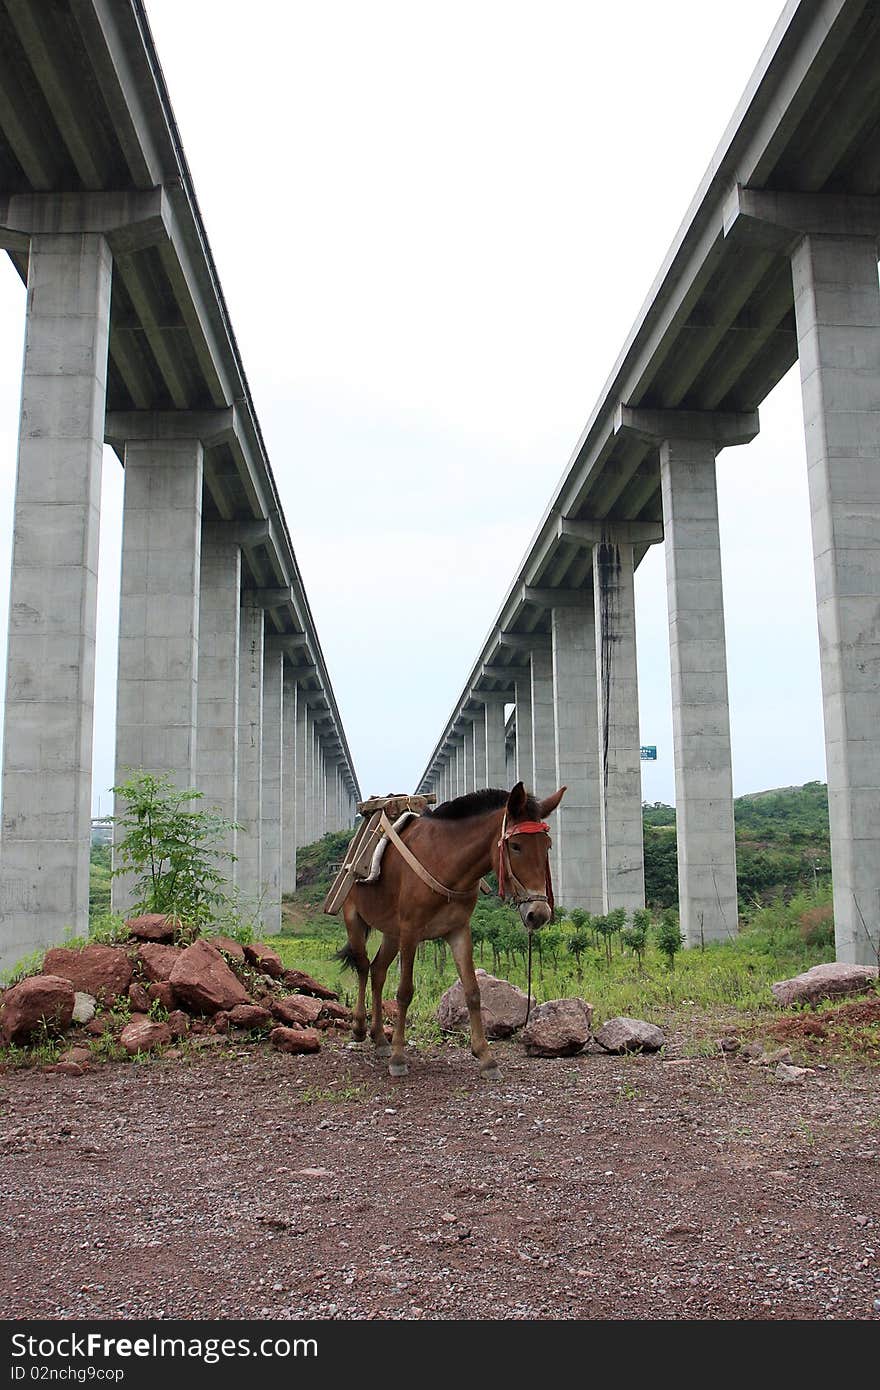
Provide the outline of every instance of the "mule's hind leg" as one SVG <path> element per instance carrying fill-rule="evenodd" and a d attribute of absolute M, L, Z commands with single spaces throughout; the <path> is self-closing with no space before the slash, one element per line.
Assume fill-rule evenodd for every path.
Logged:
<path fill-rule="evenodd" d="M 462 985 L 469 1015 L 472 1053 L 479 1061 L 481 1074 L 487 1081 L 500 1078 L 500 1071 L 489 1047 L 482 1018 L 479 988 L 474 969 L 470 925 L 449 934 L 448 939 Z"/>
<path fill-rule="evenodd" d="M 400 979 L 396 997 L 397 1003 L 397 1012 L 394 1024 L 389 1070 L 391 1075 L 396 1077 L 407 1075 L 408 1069 L 405 1048 L 405 1032 L 407 1011 L 413 995 L 413 970 L 416 946 L 414 941 L 406 940 L 401 943 Z"/>
<path fill-rule="evenodd" d="M 388 968 L 397 955 L 399 947 L 398 942 L 390 936 L 385 936 L 370 968 L 370 973 L 372 996 L 372 1017 L 370 1034 L 378 1056 L 389 1056 L 391 1049 L 384 1032 L 381 1007 L 382 999 L 382 992 Z"/>
<path fill-rule="evenodd" d="M 356 970 L 358 978 L 358 993 L 352 1020 L 352 1041 L 363 1042 L 367 1036 L 365 998 L 370 965 L 366 949 L 366 939 L 369 928 L 352 904 L 346 903 L 343 913 L 348 936 L 349 944 L 339 955 Z"/>

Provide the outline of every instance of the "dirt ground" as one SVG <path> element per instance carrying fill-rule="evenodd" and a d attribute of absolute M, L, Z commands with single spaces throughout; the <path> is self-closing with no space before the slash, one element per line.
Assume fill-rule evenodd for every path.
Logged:
<path fill-rule="evenodd" d="M 0 1075 L 0 1318 L 583 1319 L 880 1319 L 880 1070 L 847 1061 L 788 1085 L 739 1055 L 686 1057 L 688 1038 L 672 1035 L 666 1055 L 617 1058 L 595 1052 L 564 1060 L 530 1060 L 517 1041 L 496 1044 L 503 1081 L 485 1084 L 460 1042 L 414 1053 L 410 1076 L 394 1082 L 369 1048 L 348 1049 L 344 1036 L 330 1039 L 319 1056 L 289 1057 L 262 1046 L 220 1042 L 181 1060 L 105 1064 L 78 1078 L 28 1069 Z"/>

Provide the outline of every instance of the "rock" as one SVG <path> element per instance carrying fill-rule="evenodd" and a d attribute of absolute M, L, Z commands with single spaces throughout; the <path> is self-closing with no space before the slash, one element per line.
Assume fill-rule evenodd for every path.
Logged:
<path fill-rule="evenodd" d="M 338 1000 L 338 994 L 325 986 L 304 972 L 293 969 L 284 970 L 282 977 L 283 983 L 293 990 L 327 1000 Z"/>
<path fill-rule="evenodd" d="M 793 1060 L 791 1052 L 788 1047 L 780 1047 L 768 1053 L 765 1053 L 763 1057 L 759 1059 L 763 1065 L 777 1065 L 781 1063 L 791 1064 Z"/>
<path fill-rule="evenodd" d="M 60 1060 L 55 1064 L 43 1068 L 44 1071 L 75 1076 L 82 1076 L 88 1068 L 83 1064 L 71 1061 Z"/>
<path fill-rule="evenodd" d="M 217 950 L 201 939 L 196 941 L 180 954 L 169 977 L 177 1000 L 197 1012 L 213 1014 L 220 1010 L 251 1002 L 249 995 Z"/>
<path fill-rule="evenodd" d="M 350 1022 L 352 1018 L 352 1010 L 346 1006 L 339 1003 L 333 1000 L 323 1001 L 323 1015 L 329 1020 L 336 1022 Z"/>
<path fill-rule="evenodd" d="M 94 996 L 86 992 L 76 990 L 74 998 L 74 1004 L 72 1022 L 79 1024 L 87 1024 L 94 1018 L 97 1002 Z"/>
<path fill-rule="evenodd" d="M 607 1021 L 595 1034 L 595 1041 L 607 1051 L 614 1053 L 622 1053 L 636 1051 L 656 1051 L 665 1045 L 665 1036 L 659 1028 L 647 1022 L 621 1016 Z"/>
<path fill-rule="evenodd" d="M 579 1052 L 590 1039 L 593 1008 L 578 996 L 549 1001 L 539 1006 L 531 1013 L 529 1021 L 522 1033 L 522 1039 L 529 1055 L 550 1057 L 569 1056 Z"/>
<path fill-rule="evenodd" d="M 212 1023 L 213 1031 L 217 1034 L 224 1034 L 228 1031 L 230 1014 L 226 1011 L 219 1011 L 213 1016 Z"/>
<path fill-rule="evenodd" d="M 313 1029 L 293 1028 L 280 1026 L 272 1029 L 269 1035 L 270 1042 L 279 1050 L 290 1053 L 308 1053 L 320 1051 L 320 1038 L 318 1032 Z"/>
<path fill-rule="evenodd" d="M 81 949 L 58 947 L 47 951 L 44 963 L 44 972 L 71 981 L 75 991 L 87 993 L 98 999 L 108 1000 L 126 993 L 132 978 L 132 964 L 125 950 L 119 947 L 91 944 Z"/>
<path fill-rule="evenodd" d="M 126 920 L 125 924 L 131 935 L 140 940 L 152 942 L 171 942 L 180 924 L 178 919 L 169 915 L 153 913 Z"/>
<path fill-rule="evenodd" d="M 157 1001 L 170 1012 L 175 1009 L 177 1001 L 173 987 L 170 981 L 155 981 L 149 985 L 147 993 L 149 1001 Z"/>
<path fill-rule="evenodd" d="M 93 1055 L 87 1047 L 74 1045 L 66 1049 L 60 1056 L 58 1060 L 59 1064 L 64 1063 L 71 1063 L 79 1065 L 81 1067 L 87 1067 L 93 1059 Z"/>
<path fill-rule="evenodd" d="M 382 1013 L 384 1018 L 393 1023 L 397 1018 L 399 1010 L 396 999 L 382 1000 Z"/>
<path fill-rule="evenodd" d="M 259 970 L 273 978 L 281 978 L 284 972 L 283 962 L 278 954 L 264 943 L 257 942 L 245 944 L 243 948 L 245 959 Z"/>
<path fill-rule="evenodd" d="M 746 1058 L 752 1060 L 760 1060 L 764 1055 L 764 1049 L 762 1044 L 756 1041 L 752 1041 L 743 1045 L 741 1049 L 741 1055 Z"/>
<path fill-rule="evenodd" d="M 142 984 L 135 982 L 129 986 L 128 996 L 133 1010 L 145 1014 L 149 1011 L 150 1003 L 150 997 L 145 986 Z"/>
<path fill-rule="evenodd" d="M 47 973 L 26 978 L 6 991 L 0 1004 L 0 1034 L 6 1042 L 15 1043 L 24 1042 L 44 1024 L 54 1031 L 63 1032 L 71 1025 L 76 993 L 69 979 Z"/>
<path fill-rule="evenodd" d="M 171 1030 L 167 1024 L 138 1016 L 126 1025 L 121 1032 L 119 1041 L 130 1055 L 151 1050 L 170 1042 L 172 1037 Z"/>
<path fill-rule="evenodd" d="M 789 1065 L 780 1061 L 773 1075 L 777 1081 L 786 1084 L 798 1084 L 803 1082 L 808 1075 L 815 1074 L 813 1069 Z"/>
<path fill-rule="evenodd" d="M 862 992 L 870 988 L 878 979 L 878 967 L 833 962 L 815 966 L 800 975 L 772 984 L 771 991 L 777 1002 L 784 1007 L 797 1003 L 809 1004 L 825 999 Z"/>
<path fill-rule="evenodd" d="M 737 1037 L 730 1035 L 717 1039 L 717 1046 L 719 1050 L 724 1053 L 735 1053 L 739 1051 L 740 1047 L 740 1042 Z"/>
<path fill-rule="evenodd" d="M 92 1019 L 85 1025 L 84 1032 L 91 1036 L 100 1037 L 112 1026 L 106 1014 Z"/>
<path fill-rule="evenodd" d="M 270 1011 L 257 1005 L 241 1004 L 235 1006 L 230 1012 L 229 1017 L 230 1023 L 237 1027 L 249 1030 L 256 1030 L 266 1027 L 272 1020 L 272 1015 Z"/>
<path fill-rule="evenodd" d="M 178 1039 L 184 1036 L 189 1032 L 190 1024 L 189 1016 L 183 1010 L 172 1010 L 169 1014 L 167 1021 L 167 1025 L 173 1039 Z"/>
<path fill-rule="evenodd" d="M 169 980 L 174 966 L 183 954 L 183 950 L 177 947 L 155 943 L 145 943 L 138 946 L 137 951 L 137 958 L 148 981 L 160 982 Z"/>
<path fill-rule="evenodd" d="M 211 945 L 218 949 L 225 955 L 241 963 L 245 960 L 244 950 L 241 944 L 233 939 L 225 936 L 213 936 L 209 938 L 205 938 Z"/>
<path fill-rule="evenodd" d="M 510 1036 L 514 1031 L 524 1025 L 527 1011 L 527 998 L 523 992 L 508 982 L 490 975 L 478 968 L 476 975 L 480 991 L 482 1015 L 487 1037 L 496 1039 Z M 469 1018 L 460 981 L 456 981 L 441 997 L 436 1014 L 440 1029 L 448 1032 L 469 1029 Z"/>
<path fill-rule="evenodd" d="M 323 1002 L 310 996 L 298 995 L 290 995 L 272 1001 L 271 1008 L 273 1014 L 285 1024 L 304 1026 L 314 1024 L 321 1014 L 323 1007 Z"/>

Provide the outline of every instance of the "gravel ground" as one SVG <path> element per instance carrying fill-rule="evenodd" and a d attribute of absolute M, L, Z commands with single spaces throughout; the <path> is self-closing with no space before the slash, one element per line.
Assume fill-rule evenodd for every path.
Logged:
<path fill-rule="evenodd" d="M 880 1319 L 880 1071 L 855 1064 L 819 1071 L 801 1084 L 781 1084 L 768 1069 L 734 1055 L 671 1060 L 590 1053 L 564 1060 L 529 1060 L 517 1042 L 495 1044 L 504 1071 L 501 1083 L 482 1083 L 467 1049 L 457 1043 L 414 1054 L 410 1076 L 394 1082 L 369 1050 L 352 1050 L 332 1037 L 319 1056 L 288 1057 L 266 1047 L 223 1042 L 177 1060 L 103 1064 L 79 1078 L 27 1069 L 0 1075 L 0 1318 L 593 1319 Z M 671 1039 L 668 1057 L 687 1048 L 681 1037 Z"/>

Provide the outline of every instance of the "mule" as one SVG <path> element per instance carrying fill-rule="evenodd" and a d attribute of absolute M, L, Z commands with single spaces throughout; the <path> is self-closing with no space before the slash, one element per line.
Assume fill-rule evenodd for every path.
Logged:
<path fill-rule="evenodd" d="M 365 998 L 368 975 L 372 985 L 372 1012 L 369 1033 L 378 1055 L 390 1057 L 389 1073 L 397 1078 L 408 1072 L 405 1048 L 406 1015 L 413 995 L 413 972 L 416 949 L 423 940 L 447 939 L 462 984 L 469 1015 L 472 1051 L 486 1080 L 501 1075 L 487 1043 L 474 967 L 470 924 L 482 876 L 492 870 L 499 876 L 499 892 L 517 906 L 527 931 L 537 930 L 551 919 L 553 907 L 549 865 L 550 835 L 545 820 L 560 804 L 565 786 L 541 801 L 528 794 L 521 781 L 509 792 L 491 789 L 465 795 L 426 812 L 400 829 L 400 838 L 435 882 L 432 888 L 390 843 L 377 882 L 354 884 L 342 908 L 349 942 L 338 955 L 358 972 L 358 993 L 353 1015 L 352 1039 L 361 1043 L 367 1036 Z M 396 1017 L 390 1046 L 383 1030 L 382 993 L 388 969 L 399 953 L 401 958 Z M 380 931 L 383 940 L 371 964 L 365 948 L 369 930 Z"/>

